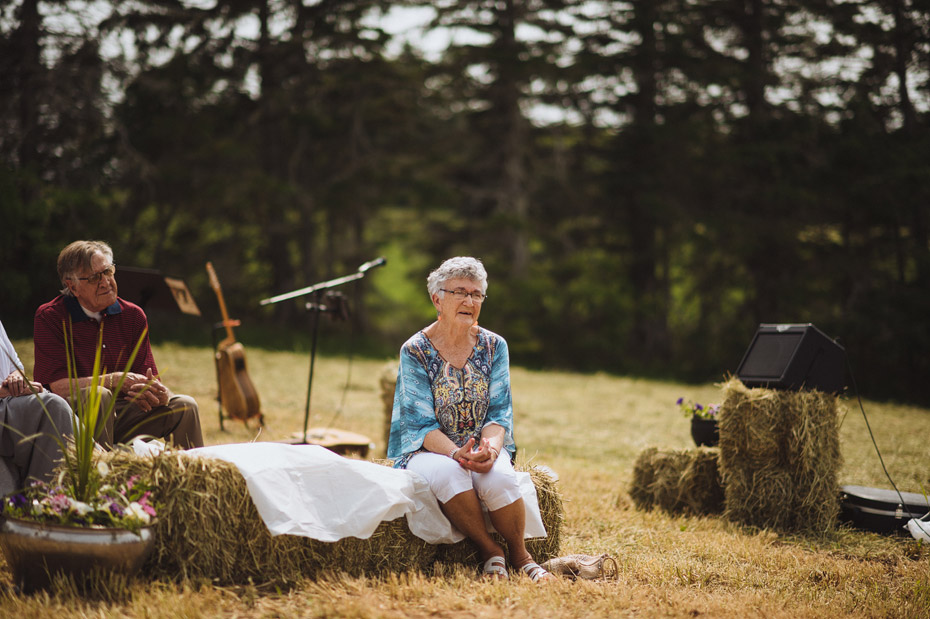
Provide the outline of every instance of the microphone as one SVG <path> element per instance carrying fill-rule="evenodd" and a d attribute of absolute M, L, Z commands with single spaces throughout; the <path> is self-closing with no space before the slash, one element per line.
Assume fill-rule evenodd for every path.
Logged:
<path fill-rule="evenodd" d="M 376 259 L 365 263 L 358 267 L 358 273 L 364 273 L 370 269 L 382 266 L 386 264 L 386 260 L 383 256 Z"/>

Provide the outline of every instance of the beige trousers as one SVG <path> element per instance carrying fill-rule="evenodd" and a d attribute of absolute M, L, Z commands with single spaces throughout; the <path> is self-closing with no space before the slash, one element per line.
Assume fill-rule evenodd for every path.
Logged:
<path fill-rule="evenodd" d="M 98 419 L 98 442 L 108 449 L 119 443 L 127 443 L 137 437 L 162 439 L 184 449 L 204 446 L 197 402 L 192 397 L 184 395 L 173 395 L 166 405 L 146 411 L 137 405 L 124 398 L 116 399 L 112 413 L 103 424 Z M 109 390 L 99 386 L 101 411 L 107 411 L 113 402 L 113 393 Z M 86 401 L 89 388 L 83 388 L 80 396 Z"/>

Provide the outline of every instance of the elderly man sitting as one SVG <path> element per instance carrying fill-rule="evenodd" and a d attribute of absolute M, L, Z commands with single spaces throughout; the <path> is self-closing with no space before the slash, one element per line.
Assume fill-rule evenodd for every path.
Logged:
<path fill-rule="evenodd" d="M 114 397 L 118 399 L 98 441 L 108 447 L 142 435 L 168 439 L 183 448 L 204 446 L 197 403 L 190 396 L 173 394 L 159 379 L 147 332 L 147 319 L 141 307 L 117 297 L 116 269 L 112 250 L 106 243 L 98 241 L 75 241 L 62 250 L 58 259 L 58 274 L 64 287 L 59 296 L 38 308 L 34 319 L 35 379 L 62 397 L 70 397 L 65 325 L 71 334 L 77 386 L 84 390 L 91 385 L 96 348 L 102 331 L 102 407 L 107 408 Z M 141 347 L 121 386 L 119 382 L 131 354 L 141 337 Z"/>

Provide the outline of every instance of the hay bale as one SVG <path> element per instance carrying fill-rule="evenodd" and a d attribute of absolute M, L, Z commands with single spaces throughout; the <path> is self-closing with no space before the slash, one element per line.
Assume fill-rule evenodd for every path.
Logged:
<path fill-rule="evenodd" d="M 651 510 L 656 503 L 655 498 L 651 489 L 656 477 L 654 464 L 658 453 L 658 447 L 649 447 L 641 452 L 634 463 L 631 485 L 629 493 L 636 508 L 647 511 Z"/>
<path fill-rule="evenodd" d="M 562 532 L 564 521 L 564 508 L 562 498 L 557 486 L 557 480 L 550 475 L 545 469 L 532 466 L 517 468 L 529 471 L 537 493 L 537 501 L 543 523 L 546 528 L 547 537 L 528 540 L 526 546 L 537 562 L 541 563 L 555 557 L 559 556 Z"/>
<path fill-rule="evenodd" d="M 682 513 L 705 515 L 719 513 L 723 510 L 723 491 L 717 464 L 719 450 L 715 448 L 701 448 L 686 450 L 661 451 L 651 446 L 640 453 L 634 465 L 630 494 L 636 508 L 647 510 L 658 507 L 672 514 Z"/>
<path fill-rule="evenodd" d="M 691 513 L 702 515 L 716 514 L 722 512 L 724 493 L 718 465 L 719 450 L 715 448 L 700 448 L 691 451 L 691 458 L 681 476 L 680 481 L 682 489 L 679 496 L 687 505 Z"/>
<path fill-rule="evenodd" d="M 731 475 L 727 476 L 724 504 L 724 514 L 729 520 L 780 530 L 790 530 L 794 523 L 794 518 L 790 510 L 785 509 L 784 505 L 791 505 L 794 493 L 793 482 L 789 473 L 775 468 L 746 471 L 746 474 Z"/>
<path fill-rule="evenodd" d="M 439 547 L 427 543 L 410 532 L 404 517 L 382 523 L 369 539 L 348 538 L 332 543 L 291 535 L 271 536 L 252 502 L 244 479 L 233 464 L 221 460 L 188 457 L 178 452 L 167 452 L 155 457 L 139 457 L 127 452 L 113 452 L 105 456 L 115 480 L 125 480 L 134 475 L 144 475 L 153 480 L 155 500 L 162 504 L 155 532 L 155 548 L 144 569 L 153 577 L 176 580 L 209 579 L 219 584 L 272 583 L 286 584 L 330 570 L 342 571 L 354 575 L 374 575 L 414 570 L 426 571 L 439 556 Z M 546 552 L 541 553 L 540 562 L 556 556 L 563 515 L 561 501 L 549 477 L 531 470 L 539 497 L 543 521 L 550 533 Z"/>
<path fill-rule="evenodd" d="M 764 389 L 750 389 L 734 378 L 723 385 L 725 396 L 718 415 L 720 434 L 720 469 L 725 489 L 725 517 L 749 525 L 788 531 L 825 531 L 834 528 L 839 511 L 838 473 L 842 462 L 838 433 L 839 405 L 836 396 L 816 391 L 779 391 Z"/>

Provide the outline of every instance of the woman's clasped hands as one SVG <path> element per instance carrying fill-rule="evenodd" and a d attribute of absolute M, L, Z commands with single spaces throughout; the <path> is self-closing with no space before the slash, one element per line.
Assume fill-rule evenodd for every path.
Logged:
<path fill-rule="evenodd" d="M 456 459 L 462 467 L 474 472 L 481 473 L 486 473 L 490 471 L 495 461 L 499 454 L 499 448 L 494 448 L 488 438 L 483 438 L 477 442 L 473 436 L 456 452 Z"/>

